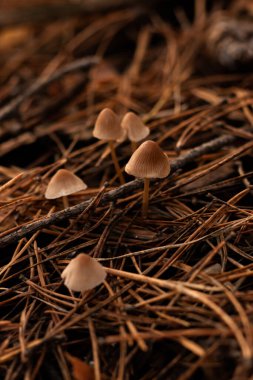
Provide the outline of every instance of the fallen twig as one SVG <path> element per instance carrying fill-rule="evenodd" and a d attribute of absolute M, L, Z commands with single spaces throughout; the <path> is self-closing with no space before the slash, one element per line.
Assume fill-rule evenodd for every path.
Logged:
<path fill-rule="evenodd" d="M 6 105 L 0 109 L 0 121 L 4 120 L 17 111 L 18 107 L 28 98 L 36 93 L 40 91 L 51 83 L 57 80 L 65 75 L 75 71 L 83 69 L 95 64 L 99 63 L 100 58 L 95 56 L 90 56 L 72 62 L 60 68 L 53 74 L 49 77 L 44 78 L 40 78 L 34 83 L 23 93 L 15 98 L 10 102 Z"/>
<path fill-rule="evenodd" d="M 48 216 L 27 224 L 13 232 L 0 238 L 0 248 L 16 242 L 27 235 L 45 227 L 72 217 L 81 213 L 93 203 L 94 198 L 87 200 L 76 205 L 54 213 Z M 172 173 L 179 169 L 184 167 L 188 163 L 204 154 L 216 151 L 222 147 L 230 144 L 235 141 L 235 136 L 222 135 L 224 136 L 219 137 L 201 145 L 191 150 L 187 153 L 179 157 L 171 162 L 171 171 Z M 115 189 L 109 191 L 102 196 L 100 203 L 103 206 L 110 202 L 115 201 L 120 198 L 129 195 L 134 191 L 141 188 L 143 184 L 143 180 L 137 179 L 127 183 Z"/>

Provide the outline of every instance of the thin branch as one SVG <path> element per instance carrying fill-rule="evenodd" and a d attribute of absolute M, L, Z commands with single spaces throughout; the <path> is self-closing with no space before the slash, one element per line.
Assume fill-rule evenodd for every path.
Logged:
<path fill-rule="evenodd" d="M 0 248 L 10 244 L 15 243 L 25 236 L 45 227 L 70 218 L 80 214 L 87 208 L 87 212 L 94 203 L 94 198 L 93 198 L 70 207 L 61 211 L 56 212 L 51 215 L 27 224 L 13 232 L 0 238 Z M 223 135 L 223 136 L 216 138 L 193 149 L 187 153 L 179 157 L 171 162 L 171 173 L 183 167 L 197 158 L 204 154 L 217 151 L 219 149 L 230 144 L 237 139 L 233 136 Z M 100 205 L 103 206 L 118 199 L 129 195 L 143 186 L 143 181 L 139 179 L 136 179 L 106 193 L 100 198 Z M 157 180 L 152 182 L 157 182 Z"/>
<path fill-rule="evenodd" d="M 95 56 L 89 56 L 84 58 L 74 61 L 60 68 L 53 74 L 49 77 L 45 78 L 40 78 L 34 83 L 23 93 L 15 98 L 6 105 L 0 109 L 0 121 L 1 121 L 7 118 L 17 111 L 18 107 L 28 98 L 36 93 L 37 93 L 50 84 L 55 81 L 59 79 L 65 75 L 91 66 L 100 62 L 100 58 Z"/>

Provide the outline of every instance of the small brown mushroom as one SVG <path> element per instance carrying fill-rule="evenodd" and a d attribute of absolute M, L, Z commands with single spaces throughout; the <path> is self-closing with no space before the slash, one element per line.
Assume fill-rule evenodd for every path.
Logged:
<path fill-rule="evenodd" d="M 123 138 L 125 133 L 123 129 L 120 124 L 119 119 L 115 113 L 108 108 L 104 108 L 100 113 L 97 118 L 93 132 L 93 136 L 101 140 L 107 141 L 110 148 L 111 154 L 115 169 L 121 184 L 124 184 L 125 182 L 123 175 L 121 171 L 114 146 L 114 142 Z"/>
<path fill-rule="evenodd" d="M 68 201 L 67 196 L 86 189 L 87 185 L 77 176 L 71 172 L 65 169 L 59 169 L 54 175 L 51 179 L 48 185 L 44 196 L 48 199 L 56 199 L 62 197 L 64 206 L 64 208 L 68 208 Z"/>
<path fill-rule="evenodd" d="M 132 112 L 127 112 L 129 113 L 126 113 L 122 120 L 121 124 L 122 128 L 126 131 L 128 137 L 131 142 L 133 152 L 136 150 L 138 142 L 144 139 L 149 135 L 150 131 L 150 129 L 146 126 L 144 124 L 139 116 Z"/>
<path fill-rule="evenodd" d="M 170 165 L 169 160 L 165 153 L 161 150 L 159 146 L 156 142 L 148 140 L 140 145 L 137 149 L 133 154 L 125 167 L 125 171 L 129 174 L 135 176 L 135 177 L 144 179 L 143 206 L 142 211 L 143 217 L 147 217 L 148 208 L 149 200 L 149 187 L 151 178 L 163 178 L 169 175 L 170 169 Z"/>
<path fill-rule="evenodd" d="M 62 272 L 61 276 L 64 281 L 65 286 L 71 291 L 75 291 L 84 292 L 92 289 L 101 284 L 105 280 L 106 276 L 106 272 L 103 266 L 95 259 L 86 254 L 81 253 L 76 257 L 70 261 L 70 262 Z"/>
<path fill-rule="evenodd" d="M 105 85 L 106 84 L 116 84 L 119 79 L 119 76 L 117 72 L 113 66 L 107 62 L 101 62 L 101 63 L 91 68 L 89 75 L 92 84 L 95 88 L 99 86 L 101 84 Z"/>

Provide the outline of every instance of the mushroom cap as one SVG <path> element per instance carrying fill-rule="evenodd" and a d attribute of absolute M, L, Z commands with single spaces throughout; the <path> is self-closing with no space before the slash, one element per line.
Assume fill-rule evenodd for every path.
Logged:
<path fill-rule="evenodd" d="M 120 140 L 124 135 L 124 131 L 120 124 L 119 118 L 118 117 L 111 109 L 107 108 L 104 108 L 99 114 L 97 118 L 93 132 L 93 136 L 101 140 L 112 141 Z"/>
<path fill-rule="evenodd" d="M 91 68 L 89 75 L 90 78 L 93 83 L 99 84 L 103 84 L 115 82 L 115 80 L 118 80 L 119 76 L 117 72 L 112 65 L 107 62 L 101 62 L 101 63 Z"/>
<path fill-rule="evenodd" d="M 128 112 L 123 118 L 121 124 L 122 126 L 127 132 L 128 137 L 130 141 L 137 142 L 142 140 L 148 136 L 150 132 L 150 129 L 146 126 L 143 123 L 140 117 L 136 115 L 136 114 L 132 112 Z"/>
<path fill-rule="evenodd" d="M 164 152 L 162 151 L 157 143 L 149 140 L 141 144 L 133 154 L 125 167 L 125 171 L 129 174 L 139 178 L 163 178 L 169 175 L 170 169 L 170 163 L 168 158 Z"/>
<path fill-rule="evenodd" d="M 71 172 L 65 169 L 59 169 L 55 174 L 50 180 L 46 190 L 45 197 L 48 199 L 54 199 L 70 195 L 74 193 L 78 192 L 87 188 L 87 185 L 77 176 Z"/>
<path fill-rule="evenodd" d="M 107 274 L 103 266 L 95 259 L 86 254 L 81 253 L 76 257 L 70 261 L 70 262 L 62 272 L 61 276 L 64 281 L 65 286 L 69 289 L 73 291 L 77 291 L 82 292 L 92 289 L 101 284 L 105 279 Z"/>

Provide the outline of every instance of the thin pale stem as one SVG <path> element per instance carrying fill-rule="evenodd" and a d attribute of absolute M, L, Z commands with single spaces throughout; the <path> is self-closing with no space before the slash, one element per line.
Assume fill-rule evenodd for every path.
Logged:
<path fill-rule="evenodd" d="M 69 207 L 69 202 L 67 196 L 63 196 L 62 198 L 64 209 Z"/>
<path fill-rule="evenodd" d="M 142 214 L 143 218 L 147 218 L 149 202 L 149 190 L 150 180 L 149 178 L 145 178 L 144 181 L 143 202 L 142 209 Z"/>
<path fill-rule="evenodd" d="M 137 148 L 138 144 L 137 146 L 137 142 L 133 141 L 131 141 L 131 145 L 132 153 L 134 153 Z"/>
<path fill-rule="evenodd" d="M 121 185 L 125 184 L 125 181 L 119 165 L 118 159 L 116 153 L 113 141 L 109 141 L 109 146 L 111 151 L 111 155 L 114 165 L 117 175 L 120 181 Z"/>

